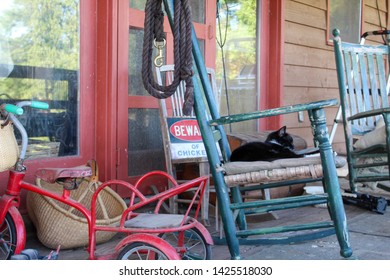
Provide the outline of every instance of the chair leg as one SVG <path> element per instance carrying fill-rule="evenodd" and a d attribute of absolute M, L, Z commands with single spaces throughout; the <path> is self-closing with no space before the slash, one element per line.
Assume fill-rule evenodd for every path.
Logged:
<path fill-rule="evenodd" d="M 336 167 L 334 163 L 334 157 L 327 130 L 325 113 L 324 109 L 317 109 L 309 113 L 313 128 L 314 139 L 319 148 L 323 167 L 323 171 L 324 181 L 328 195 L 328 203 L 330 210 L 331 217 L 334 223 L 336 234 L 340 247 L 340 254 L 344 257 L 350 257 L 352 254 L 352 250 L 350 246 L 345 212 L 341 195 L 339 182 L 337 175 Z"/>
<path fill-rule="evenodd" d="M 237 220 L 237 224 L 240 230 L 244 230 L 247 229 L 247 225 L 246 218 L 244 212 L 244 210 L 239 210 L 236 220 Z M 233 202 L 236 203 L 243 203 L 242 194 L 238 186 L 233 188 L 231 188 L 231 193 Z"/>
<path fill-rule="evenodd" d="M 210 226 L 209 219 L 209 207 L 210 187 L 210 182 L 208 181 L 206 186 L 202 200 L 201 207 L 201 217 L 202 221 L 206 226 Z M 210 174 L 210 170 L 209 163 L 207 162 L 200 162 L 199 165 L 199 172 L 200 176 L 208 175 Z"/>
<path fill-rule="evenodd" d="M 350 188 L 351 192 L 355 193 L 356 191 L 357 193 L 357 188 L 355 180 L 357 175 L 357 173 L 353 166 L 353 161 L 355 161 L 351 158 L 349 159 L 348 160 L 348 167 L 349 173 L 348 175 Z"/>
<path fill-rule="evenodd" d="M 232 211 L 230 208 L 230 200 L 228 188 L 225 183 L 222 172 L 218 172 L 215 174 L 213 174 L 215 187 L 220 215 L 222 221 L 223 229 L 225 233 L 226 240 L 232 260 L 233 259 L 237 260 L 241 258 L 240 253 L 240 248 L 239 241 L 236 235 L 236 227 Z"/>
<path fill-rule="evenodd" d="M 383 114 L 383 118 L 385 123 L 386 139 L 387 147 L 388 147 L 389 147 L 390 139 L 390 115 L 388 114 Z M 390 172 L 390 149 L 388 148 L 387 149 L 387 158 L 388 168 L 388 172 Z"/>
<path fill-rule="evenodd" d="M 263 189 L 262 191 L 263 199 L 265 200 L 269 200 L 271 199 L 270 190 L 268 189 Z"/>
<path fill-rule="evenodd" d="M 178 196 L 174 196 L 169 199 L 170 211 L 171 214 L 177 214 L 178 212 L 178 202 L 177 204 L 176 200 Z M 176 173 L 176 167 L 171 165 L 169 169 L 168 168 L 168 173 L 170 174 L 175 178 L 177 178 Z M 168 188 L 172 188 L 173 186 L 171 182 L 169 182 Z"/>

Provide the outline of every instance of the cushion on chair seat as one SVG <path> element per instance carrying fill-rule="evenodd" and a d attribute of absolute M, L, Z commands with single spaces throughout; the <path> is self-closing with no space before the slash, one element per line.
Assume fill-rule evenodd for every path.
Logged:
<path fill-rule="evenodd" d="M 265 161 L 245 162 L 230 162 L 222 165 L 218 170 L 225 174 L 225 181 L 228 186 L 231 186 L 239 184 L 244 184 L 268 182 L 304 178 L 319 178 L 323 176 L 321 160 L 319 156 L 310 156 L 312 157 L 280 159 L 270 162 Z M 336 156 L 335 161 L 336 167 L 342 167 L 346 163 L 344 158 Z"/>
<path fill-rule="evenodd" d="M 363 150 L 367 148 L 372 147 L 376 145 L 385 144 L 386 142 L 386 130 L 385 126 L 381 126 L 376 128 L 372 131 L 367 133 L 357 140 L 355 144 L 353 145 L 356 150 Z"/>

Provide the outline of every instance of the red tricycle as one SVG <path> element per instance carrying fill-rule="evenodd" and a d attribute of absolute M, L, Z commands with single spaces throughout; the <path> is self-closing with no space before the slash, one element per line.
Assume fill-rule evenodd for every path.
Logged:
<path fill-rule="evenodd" d="M 121 180 L 110 180 L 99 185 L 94 191 L 89 207 L 73 199 L 71 193 L 78 188 L 78 181 L 93 175 L 93 165 L 89 163 L 85 165 L 71 168 L 44 168 L 37 171 L 39 179 L 50 183 L 61 182 L 62 190 L 53 191 L 41 188 L 24 180 L 26 169 L 23 163 L 25 157 L 28 141 L 26 130 L 16 116 L 22 114 L 24 106 L 41 109 L 48 109 L 46 103 L 34 101 L 24 101 L 16 104 L 2 104 L 0 110 L 2 121 L 2 127 L 8 126 L 15 127 L 19 130 L 22 137 L 22 141 L 20 155 L 13 169 L 9 171 L 9 179 L 5 193 L 0 198 L 0 259 L 10 259 L 14 255 L 20 254 L 26 246 L 26 231 L 22 216 L 19 211 L 21 190 L 26 190 L 57 201 L 76 209 L 86 218 L 88 226 L 88 247 L 89 259 L 143 259 L 152 260 L 203 259 L 211 259 L 211 253 L 212 237 L 204 226 L 197 221 L 200 205 L 208 177 L 200 177 L 179 185 L 169 174 L 161 171 L 150 172 L 141 177 L 134 185 Z M 128 193 L 129 202 L 120 217 L 120 221 L 114 224 L 106 225 L 96 224 L 97 206 L 99 195 L 106 187 L 124 188 Z M 184 214 L 164 214 L 160 211 L 162 204 L 171 198 L 190 189 L 195 189 L 195 194 Z M 97 232 L 109 232 L 122 233 L 123 237 L 117 244 L 112 252 L 99 255 L 96 252 L 96 238 Z M 140 192 L 139 187 L 152 176 L 161 176 L 171 185 L 168 189 L 154 195 L 147 196 Z M 152 210 L 146 213 L 142 210 L 147 206 Z"/>

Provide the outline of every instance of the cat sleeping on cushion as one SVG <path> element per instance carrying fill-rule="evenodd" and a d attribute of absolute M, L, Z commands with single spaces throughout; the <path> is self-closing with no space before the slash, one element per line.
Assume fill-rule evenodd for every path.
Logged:
<path fill-rule="evenodd" d="M 284 126 L 276 131 L 270 133 L 266 138 L 265 142 L 250 142 L 243 145 L 234 150 L 231 155 L 230 161 L 272 161 L 277 159 L 286 158 L 299 158 L 304 156 L 301 154 L 296 154 L 294 151 L 293 139 L 291 135 L 286 132 L 286 126 Z"/>

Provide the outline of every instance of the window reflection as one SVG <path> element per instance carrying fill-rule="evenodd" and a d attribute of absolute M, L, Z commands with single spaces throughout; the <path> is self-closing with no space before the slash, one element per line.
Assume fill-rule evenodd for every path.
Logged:
<path fill-rule="evenodd" d="M 361 0 L 352 0 L 348 1 L 334 0 L 330 0 L 329 24 L 330 30 L 330 34 L 332 34 L 333 29 L 338 28 L 341 32 L 343 41 L 354 43 L 359 43 L 360 39 L 361 23 Z"/>
<path fill-rule="evenodd" d="M 143 61 L 142 57 L 143 41 L 144 32 L 142 29 L 138 29 L 130 28 L 129 31 L 129 60 L 128 67 L 129 79 L 128 78 L 129 87 L 128 85 L 129 95 L 134 96 L 144 96 L 149 95 L 144 88 L 141 75 L 142 71 L 142 65 Z"/>
<path fill-rule="evenodd" d="M 218 15 L 217 22 L 217 40 L 217 64 L 216 73 L 217 81 L 221 89 L 221 102 L 220 109 L 222 115 L 243 113 L 258 110 L 259 106 L 259 95 L 256 83 L 258 79 L 257 66 L 257 54 L 258 54 L 256 37 L 257 19 L 257 14 L 256 1 L 251 1 L 241 2 L 237 0 L 232 0 L 226 5 L 221 5 Z M 244 123 L 232 124 L 229 128 L 234 132 L 238 132 L 257 131 L 256 121 L 249 121 Z"/>
<path fill-rule="evenodd" d="M 205 23 L 205 0 L 190 0 L 190 4 L 192 16 L 194 22 L 203 23 Z M 144 11 L 145 10 L 146 0 L 130 0 L 129 4 L 130 8 L 132 8 Z"/>
<path fill-rule="evenodd" d="M 30 145 L 26 158 L 61 156 L 78 154 L 78 94 L 79 90 L 78 81 L 79 59 L 79 0 L 53 0 L 49 2 L 44 0 L 29 1 L 25 0 L 3 0 L 0 9 L 0 33 L 2 38 L 8 40 L 9 52 L 14 67 L 8 67 L 11 71 L 0 71 L 0 102 L 6 102 L 11 103 L 23 100 L 40 100 L 50 103 L 50 110 L 46 111 L 30 110 L 26 107 L 25 114 L 20 118 L 29 135 Z M 11 62 L 1 58 L 0 64 Z"/>

